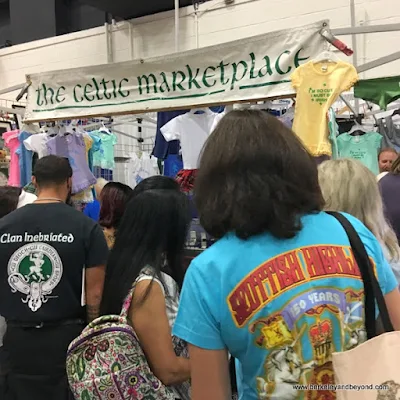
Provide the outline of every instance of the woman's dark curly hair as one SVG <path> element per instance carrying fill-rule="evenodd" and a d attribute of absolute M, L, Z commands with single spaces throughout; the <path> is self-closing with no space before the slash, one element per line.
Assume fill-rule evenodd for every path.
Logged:
<path fill-rule="evenodd" d="M 301 216 L 322 210 L 324 202 L 319 186 L 316 163 L 297 136 L 276 118 L 269 115 L 265 112 L 253 110 L 231 111 L 223 118 L 208 139 L 202 152 L 199 171 L 195 185 L 195 200 L 203 227 L 214 237 L 220 238 L 229 232 L 234 232 L 238 237 L 245 239 L 261 233 L 268 232 L 278 238 L 285 239 L 294 237 L 301 228 Z"/>

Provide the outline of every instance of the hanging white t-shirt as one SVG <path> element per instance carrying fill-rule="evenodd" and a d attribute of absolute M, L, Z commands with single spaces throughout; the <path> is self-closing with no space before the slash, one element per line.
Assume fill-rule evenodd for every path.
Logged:
<path fill-rule="evenodd" d="M 27 150 L 32 151 L 36 153 L 38 153 L 38 157 L 41 158 L 47 155 L 47 149 L 46 144 L 48 139 L 48 135 L 45 133 L 40 133 L 38 134 L 34 134 L 25 140 L 24 139 L 24 144 Z"/>
<path fill-rule="evenodd" d="M 201 114 L 197 114 L 190 112 L 179 116 L 169 122 L 160 129 L 166 141 L 180 140 L 182 152 L 183 166 L 185 170 L 193 170 L 198 168 L 198 160 L 203 147 L 214 125 L 215 119 L 219 114 L 215 113 L 210 110 L 208 110 Z"/>
<path fill-rule="evenodd" d="M 225 110 L 224 112 L 220 113 L 215 117 L 214 122 L 212 126 L 210 134 L 211 133 L 214 131 L 221 120 L 227 113 Z"/>
<path fill-rule="evenodd" d="M 157 168 L 156 169 L 157 164 L 155 163 L 155 159 L 150 156 L 147 152 L 142 152 L 142 154 L 140 158 L 140 168 L 136 176 L 136 184 L 138 184 L 145 179 L 159 174 Z"/>
<path fill-rule="evenodd" d="M 143 152 L 140 159 L 136 153 L 131 153 L 129 161 L 125 165 L 125 181 L 133 188 L 143 180 L 147 178 L 155 175 L 159 175 L 156 158 L 150 156 L 147 152 Z"/>

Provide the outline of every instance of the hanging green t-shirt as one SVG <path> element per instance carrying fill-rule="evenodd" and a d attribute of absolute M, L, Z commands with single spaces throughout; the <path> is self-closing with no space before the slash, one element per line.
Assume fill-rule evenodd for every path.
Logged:
<path fill-rule="evenodd" d="M 337 160 L 339 157 L 337 139 L 339 135 L 339 127 L 336 121 L 336 117 L 334 109 L 331 107 L 328 112 L 328 118 L 329 140 L 330 140 L 332 147 L 332 159 Z"/>
<path fill-rule="evenodd" d="M 115 166 L 114 155 L 114 147 L 117 142 L 117 138 L 115 134 L 111 133 L 107 133 L 100 131 L 91 132 L 91 137 L 96 136 L 100 139 L 100 144 L 99 151 L 95 151 L 93 154 L 93 167 L 100 167 L 104 169 L 108 169 L 112 170 Z"/>
<path fill-rule="evenodd" d="M 375 175 L 379 175 L 378 154 L 381 146 L 382 136 L 376 132 L 368 132 L 358 136 L 353 136 L 347 133 L 344 133 L 338 136 L 337 141 L 339 156 L 342 158 L 349 158 L 358 160 L 371 170 Z"/>

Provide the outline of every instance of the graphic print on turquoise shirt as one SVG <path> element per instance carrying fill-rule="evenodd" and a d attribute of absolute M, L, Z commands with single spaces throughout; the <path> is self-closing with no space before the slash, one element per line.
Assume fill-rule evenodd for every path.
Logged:
<path fill-rule="evenodd" d="M 293 386 L 310 384 L 323 385 L 334 383 L 331 356 L 332 352 L 351 349 L 367 339 L 363 319 L 363 284 L 346 235 L 340 224 L 325 212 L 302 217 L 303 229 L 294 239 L 281 241 L 266 233 L 244 241 L 231 234 L 220 240 L 193 261 L 186 275 L 182 292 L 178 316 L 173 331 L 175 335 L 198 347 L 217 350 L 227 349 L 240 362 L 242 379 L 239 398 L 247 400 L 265 399 L 272 400 L 320 400 L 335 399 L 335 391 L 302 391 Z M 356 219 L 346 215 L 359 234 L 375 266 L 379 282 L 385 295 L 398 286 L 394 275 L 384 258 L 379 244 L 372 234 Z"/>

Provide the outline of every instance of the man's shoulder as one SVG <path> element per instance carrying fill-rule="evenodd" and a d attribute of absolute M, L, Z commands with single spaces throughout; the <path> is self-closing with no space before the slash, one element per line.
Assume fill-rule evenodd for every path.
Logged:
<path fill-rule="evenodd" d="M 78 224 L 82 227 L 89 229 L 93 228 L 96 224 L 96 222 L 79 211 L 72 207 L 64 204 L 57 207 L 43 207 L 38 208 L 37 205 L 27 205 L 20 208 L 0 219 L 0 230 L 4 227 L 21 223 L 22 224 L 26 224 L 28 220 L 30 221 L 34 220 L 36 222 L 45 221 L 51 219 L 63 224 Z"/>
<path fill-rule="evenodd" d="M 65 216 L 69 219 L 75 223 L 78 223 L 85 227 L 92 228 L 96 226 L 97 222 L 92 219 L 84 214 L 84 213 L 75 209 L 74 207 L 66 206 L 64 209 Z"/>
<path fill-rule="evenodd" d="M 26 214 L 25 206 L 24 206 L 8 214 L 0 219 L 0 228 L 7 225 L 11 223 L 16 223 L 20 221 L 23 221 L 24 217 Z"/>

